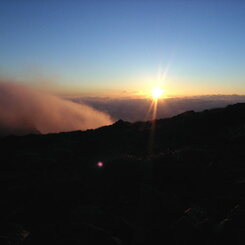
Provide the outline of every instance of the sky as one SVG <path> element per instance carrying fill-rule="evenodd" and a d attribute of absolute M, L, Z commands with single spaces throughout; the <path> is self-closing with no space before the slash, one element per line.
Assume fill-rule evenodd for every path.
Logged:
<path fill-rule="evenodd" d="M 245 1 L 205 0 L 190 1 L 130 0 L 71 1 L 39 0 L 0 0 L 0 78 L 30 85 L 34 87 L 42 87 L 57 93 L 73 95 L 118 97 L 143 96 L 155 86 L 160 85 L 168 96 L 180 96 L 218 94 L 245 94 Z"/>

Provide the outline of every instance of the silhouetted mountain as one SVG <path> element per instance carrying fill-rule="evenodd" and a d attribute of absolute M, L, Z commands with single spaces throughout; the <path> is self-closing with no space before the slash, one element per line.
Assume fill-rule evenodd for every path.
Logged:
<path fill-rule="evenodd" d="M 235 104 L 225 108 L 208 110 L 201 112 L 188 111 L 171 118 L 152 121 L 131 123 L 120 120 L 112 125 L 92 130 L 42 135 L 8 136 L 0 140 L 1 157 L 0 174 L 1 185 L 0 214 L 0 244 L 96 244 L 100 243 L 113 244 L 245 244 L 245 193 L 245 104 Z"/>
<path fill-rule="evenodd" d="M 3 137 L 10 136 L 8 135 L 13 135 L 20 136 L 28 134 L 40 134 L 42 133 L 35 128 L 35 127 L 28 125 L 25 127 L 13 129 L 11 128 L 12 129 L 5 127 L 1 127 L 0 125 L 0 138 Z"/>

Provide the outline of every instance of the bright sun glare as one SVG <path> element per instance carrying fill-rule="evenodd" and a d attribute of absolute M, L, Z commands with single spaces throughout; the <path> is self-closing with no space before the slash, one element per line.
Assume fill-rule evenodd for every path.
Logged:
<path fill-rule="evenodd" d="M 159 87 L 155 87 L 157 88 L 154 88 L 151 92 L 152 98 L 155 100 L 157 100 L 163 95 L 164 91 Z"/>

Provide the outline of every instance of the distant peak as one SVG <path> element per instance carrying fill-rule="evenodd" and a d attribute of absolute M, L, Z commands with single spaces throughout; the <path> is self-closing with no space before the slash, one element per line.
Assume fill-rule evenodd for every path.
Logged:
<path fill-rule="evenodd" d="M 120 119 L 113 124 L 113 125 L 117 126 L 121 126 L 130 125 L 130 123 L 126 121 L 124 121 L 121 119 Z"/>

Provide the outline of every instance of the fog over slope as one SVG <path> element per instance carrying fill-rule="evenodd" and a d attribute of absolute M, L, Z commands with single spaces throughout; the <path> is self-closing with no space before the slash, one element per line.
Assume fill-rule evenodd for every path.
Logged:
<path fill-rule="evenodd" d="M 31 133 L 48 133 L 90 129 L 113 123 L 110 116 L 91 107 L 84 104 L 85 103 L 80 104 L 69 101 L 47 93 L 34 90 L 25 86 L 14 83 L 0 81 L 0 135 L 4 136 L 5 135 L 14 134 L 21 135 Z"/>

